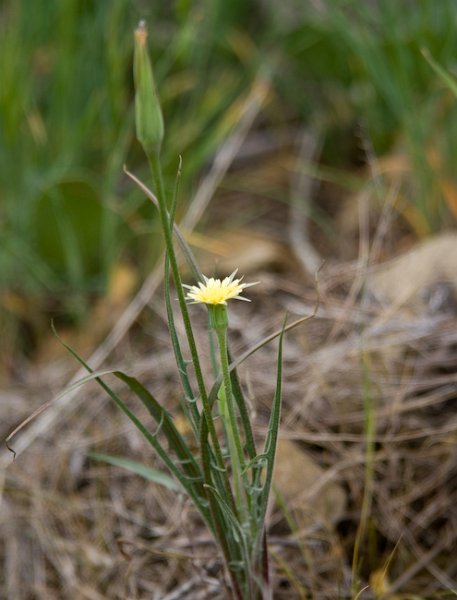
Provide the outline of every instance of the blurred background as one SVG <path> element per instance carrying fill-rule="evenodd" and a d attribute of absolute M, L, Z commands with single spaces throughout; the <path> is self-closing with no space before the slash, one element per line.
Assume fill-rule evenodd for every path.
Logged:
<path fill-rule="evenodd" d="M 444 69 L 453 69 L 456 54 L 455 7 L 453 0 L 398 2 L 387 0 L 364 3 L 347 1 L 271 2 L 186 2 L 156 3 L 144 1 L 37 0 L 32 3 L 3 0 L 1 5 L 0 176 L 0 234 L 3 246 L 0 258 L 2 376 L 15 367 L 16 353 L 31 356 L 51 318 L 82 325 L 94 300 L 103 296 L 120 266 L 134 263 L 138 282 L 151 267 L 158 251 L 154 210 L 121 170 L 124 164 L 147 180 L 144 158 L 134 136 L 132 104 L 132 31 L 141 16 L 150 26 L 150 45 L 167 127 L 163 162 L 172 179 L 179 155 L 183 155 L 182 198 L 189 198 L 196 182 L 240 118 L 246 98 L 260 79 L 268 88 L 268 101 L 256 119 L 257 143 L 252 143 L 254 154 L 290 149 L 307 127 L 319 135 L 319 164 L 307 163 L 308 174 L 320 182 L 331 181 L 347 192 L 362 184 L 361 168 L 371 156 L 389 163 L 379 168 L 404 170 L 398 209 L 411 233 L 421 238 L 452 224 L 457 214 L 457 191 L 454 171 L 457 122 L 454 98 L 421 54 L 426 49 Z M 286 205 L 291 194 L 279 181 L 268 184 L 245 180 L 231 182 L 257 194 L 266 192 Z M 338 233 L 329 221 L 328 209 L 317 202 L 310 217 L 334 245 Z M 284 170 L 284 163 L 278 159 L 277 171 Z"/>
<path fill-rule="evenodd" d="M 360 292 L 336 277 L 358 262 L 366 239 L 377 240 L 376 261 L 392 257 L 444 231 L 453 231 L 457 217 L 457 115 L 454 77 L 457 53 L 457 3 L 453 0 L 282 0 L 177 0 L 169 3 L 144 0 L 4 0 L 0 1 L 0 365 L 2 437 L 66 382 L 72 371 L 67 365 L 50 384 L 39 377 L 65 354 L 51 334 L 50 320 L 82 351 L 90 353 L 103 341 L 152 271 L 163 249 L 154 207 L 123 171 L 124 164 L 148 185 L 148 167 L 134 133 L 132 59 L 132 32 L 141 18 L 146 20 L 156 79 L 166 125 L 163 159 L 168 189 L 172 188 L 182 155 L 179 218 L 185 217 L 206 184 L 215 198 L 214 211 L 201 210 L 197 230 L 188 234 L 191 245 L 209 259 L 207 270 L 231 268 L 229 252 L 236 254 L 242 272 L 265 273 L 266 295 L 275 296 L 278 288 L 312 306 L 314 272 L 323 258 L 331 268 L 322 300 L 339 293 L 341 305 L 352 288 L 354 304 Z M 18 559 L 24 539 L 13 550 L 3 547 L 6 598 L 61 598 L 72 577 L 57 575 L 59 564 L 44 568 L 41 576 L 19 586 L 26 560 Z M 147 598 L 138 578 L 128 592 L 110 589 L 104 557 L 94 561 L 93 588 L 73 598 Z M 119 356 L 148 353 L 157 330 L 142 320 Z M 320 342 L 362 327 L 361 322 L 329 311 L 326 318 L 336 319 L 333 329 L 315 334 Z M 13 494 L 34 485 L 30 474 L 10 485 L 11 511 L 18 498 Z M 376 568 L 385 565 L 389 536 L 383 531 Z M 352 512 L 343 519 L 346 535 L 362 504 L 354 501 Z M 49 479 L 47 450 L 35 489 Z M 85 458 L 75 454 L 84 490 L 93 475 L 81 474 Z M 455 560 L 440 583 L 451 590 Z M 309 348 L 308 341 L 289 358 L 296 363 Z M 457 247 L 451 243 L 439 260 L 446 261 Z M 34 546 L 46 547 L 45 538 L 33 534 Z M 332 442 L 326 450 L 313 448 L 320 457 L 331 455 Z M 60 490 L 68 484 L 58 480 L 49 488 Z M 356 393 L 362 398 L 367 389 L 356 383 Z M 278 303 L 278 312 L 298 305 Z M 405 558 L 397 575 L 412 564 Z M 352 542 L 340 552 L 352 553 Z M 293 287 L 300 280 L 307 291 Z M 265 308 L 264 323 L 272 317 Z"/>

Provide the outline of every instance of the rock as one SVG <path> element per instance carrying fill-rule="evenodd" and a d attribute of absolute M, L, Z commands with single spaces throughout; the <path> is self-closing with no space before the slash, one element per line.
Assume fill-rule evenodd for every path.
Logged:
<path fill-rule="evenodd" d="M 381 304 L 386 307 L 404 308 L 409 312 L 415 314 L 427 312 L 432 313 L 457 314 L 457 233 L 445 233 L 418 244 L 408 252 L 378 267 L 370 276 L 368 282 L 368 289 Z"/>
<path fill-rule="evenodd" d="M 340 485 L 331 480 L 325 481 L 326 471 L 320 466 L 294 442 L 284 439 L 280 439 L 278 444 L 274 477 L 274 484 L 286 502 L 288 509 L 293 511 L 294 516 L 300 526 L 307 526 L 312 525 L 320 527 L 330 528 L 343 517 L 346 505 L 346 494 Z"/>

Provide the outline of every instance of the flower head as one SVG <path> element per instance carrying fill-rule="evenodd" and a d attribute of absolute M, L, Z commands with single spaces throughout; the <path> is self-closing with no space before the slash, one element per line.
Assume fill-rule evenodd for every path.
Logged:
<path fill-rule="evenodd" d="M 234 279 L 237 269 L 231 275 L 221 280 L 207 277 L 203 275 L 203 282 L 199 282 L 197 286 L 184 285 L 188 290 L 186 298 L 194 303 L 204 303 L 210 305 L 227 305 L 227 300 L 236 299 L 247 301 L 251 301 L 245 298 L 240 295 L 244 289 L 259 282 L 247 283 L 241 283 L 242 278 Z"/>

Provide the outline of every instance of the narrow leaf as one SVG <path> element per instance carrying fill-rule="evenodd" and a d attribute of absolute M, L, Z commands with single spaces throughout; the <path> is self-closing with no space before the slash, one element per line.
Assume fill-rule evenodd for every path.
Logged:
<path fill-rule="evenodd" d="M 177 485 L 176 481 L 164 473 L 158 470 L 132 460 L 126 458 L 97 453 L 89 453 L 88 457 L 116 466 L 123 468 L 140 476 L 148 480 L 163 486 L 173 491 L 181 491 L 181 487 Z"/>
<path fill-rule="evenodd" d="M 191 423 L 195 433 L 198 432 L 200 416 L 196 403 L 196 399 L 188 375 L 187 364 L 183 356 L 181 346 L 176 328 L 174 315 L 171 300 L 169 281 L 169 263 L 168 256 L 165 257 L 165 272 L 164 276 L 165 286 L 165 299 L 166 305 L 168 326 L 176 363 L 184 394 L 185 400 L 183 408 Z"/>
<path fill-rule="evenodd" d="M 177 429 L 173 421 L 168 412 L 159 403 L 149 391 L 135 378 L 129 376 L 117 370 L 114 375 L 126 383 L 131 390 L 143 403 L 156 422 L 161 425 L 161 431 L 166 438 L 170 446 L 183 466 L 185 472 L 191 479 L 203 481 L 203 476 L 198 464 L 184 439 Z"/>
<path fill-rule="evenodd" d="M 422 52 L 423 56 L 435 72 L 442 80 L 457 98 L 457 81 L 440 65 L 435 60 L 431 55 L 428 49 L 423 49 Z"/>
<path fill-rule="evenodd" d="M 257 522 L 259 527 L 258 532 L 257 547 L 259 547 L 263 534 L 264 519 L 266 514 L 272 481 L 276 451 L 279 430 L 282 402 L 282 358 L 283 338 L 286 326 L 285 320 L 283 326 L 279 339 L 277 365 L 277 375 L 276 386 L 264 450 L 264 454 L 267 460 L 265 480 L 262 492 L 260 498 L 260 503 L 256 517 Z"/>
<path fill-rule="evenodd" d="M 156 435 L 150 432 L 136 416 L 110 387 L 100 378 L 96 376 L 95 380 L 108 394 L 123 413 L 127 416 L 143 435 L 154 449 L 157 454 L 166 466 L 179 482 L 183 488 L 193 500 L 195 505 L 208 525 L 212 528 L 212 522 L 210 514 L 207 507 L 206 495 L 201 482 L 197 485 L 178 468 L 175 463 L 170 457 L 168 452 L 157 439 Z M 61 339 L 55 331 L 56 335 L 62 344 L 89 373 L 94 373 L 91 368 L 78 353 Z"/>
<path fill-rule="evenodd" d="M 245 435 L 245 446 L 249 459 L 252 460 L 256 455 L 256 449 L 250 420 L 245 400 L 236 369 L 234 367 L 230 372 L 230 376 L 233 395 L 237 404 Z M 228 350 L 228 358 L 229 362 L 232 362 L 230 353 Z"/>
<path fill-rule="evenodd" d="M 173 222 L 173 232 L 189 267 L 191 269 L 193 276 L 197 281 L 202 280 L 202 274 L 192 251 L 190 247 L 185 240 L 184 236 L 178 226 Z M 157 208 L 159 208 L 159 203 L 157 198 L 149 188 L 143 183 L 124 166 L 124 171 L 129 178 L 139 187 Z"/>
<path fill-rule="evenodd" d="M 205 483 L 204 488 L 206 496 L 208 500 L 213 528 L 213 532 L 220 546 L 227 564 L 230 562 L 232 555 L 229 546 L 229 541 L 226 535 L 227 527 L 222 514 L 215 497 L 210 491 L 212 487 L 212 475 L 219 476 L 219 470 L 212 470 L 212 458 L 208 438 L 208 429 L 206 419 L 202 418 L 201 422 L 200 439 L 200 447 L 203 472 Z M 222 482 L 222 490 L 225 486 L 225 482 Z"/>

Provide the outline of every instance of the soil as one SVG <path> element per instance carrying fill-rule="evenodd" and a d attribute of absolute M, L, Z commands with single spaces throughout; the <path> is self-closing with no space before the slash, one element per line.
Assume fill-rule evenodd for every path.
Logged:
<path fill-rule="evenodd" d="M 251 303 L 233 302 L 230 308 L 230 342 L 234 356 L 280 327 L 286 312 L 290 322 L 317 309 L 315 316 L 286 335 L 284 361 L 284 402 L 281 436 L 297 457 L 289 476 L 276 476 L 290 511 L 272 504 L 268 525 L 275 580 L 275 598 L 440 598 L 457 589 L 457 412 L 457 322 L 455 309 L 430 311 L 425 304 L 406 313 L 393 303 L 380 302 L 370 288 L 372 267 L 416 242 L 401 216 L 369 202 L 358 219 L 348 218 L 349 211 L 361 211 L 356 196 L 331 185 L 315 190 L 312 202 L 319 217 L 310 221 L 302 236 L 324 262 L 316 278 L 291 242 L 290 167 L 293 157 L 285 152 L 246 166 L 240 165 L 231 171 L 190 240 L 207 274 L 227 274 L 238 266 L 246 281 L 257 280 L 260 284 L 248 290 Z M 81 387 L 48 425 L 40 414 L 30 426 L 41 422 L 42 429 L 28 440 L 26 427 L 9 444 L 19 452 L 15 462 L 7 449 L 2 456 L 4 481 L 0 525 L 0 554 L 3 564 L 0 597 L 12 600 L 103 599 L 170 599 L 227 598 L 221 561 L 207 531 L 184 497 L 89 457 L 91 452 L 119 455 L 161 467 L 141 437 L 93 382 Z M 152 388 L 186 431 L 179 413 L 179 391 L 168 334 L 162 292 L 159 288 L 103 362 L 103 368 L 121 367 Z M 0 395 L 0 423 L 3 436 L 66 387 L 76 365 L 50 334 L 43 338 L 33 356 L 19 359 Z M 275 383 L 276 343 L 260 349 L 240 367 L 240 377 L 249 399 L 258 440 L 263 441 Z M 66 330 L 63 335 L 87 358 L 129 306 L 130 290 L 114 309 L 94 305 L 93 318 L 82 331 Z M 210 373 L 204 309 L 191 307 L 203 360 Z M 122 394 L 142 417 L 146 415 L 123 390 Z M 268 183 L 259 194 L 254 192 L 258 179 Z M 316 513 L 315 505 L 328 508 Z"/>

